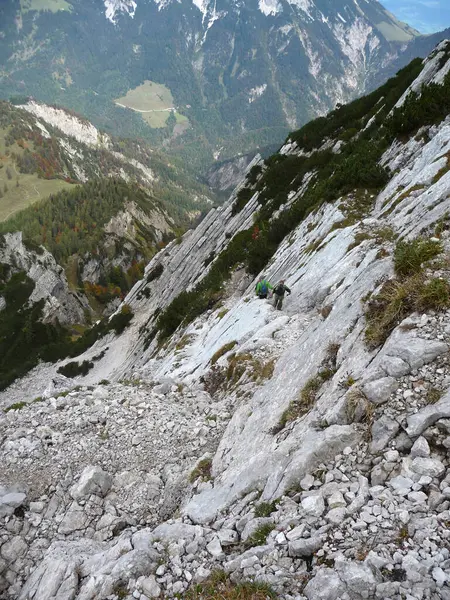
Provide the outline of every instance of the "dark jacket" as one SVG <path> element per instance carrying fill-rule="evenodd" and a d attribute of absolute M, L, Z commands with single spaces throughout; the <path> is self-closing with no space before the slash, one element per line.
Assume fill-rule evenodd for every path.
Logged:
<path fill-rule="evenodd" d="M 283 297 L 285 293 L 286 292 L 291 293 L 291 290 L 284 284 L 280 283 L 276 285 L 273 291 L 274 294 L 278 296 Z"/>

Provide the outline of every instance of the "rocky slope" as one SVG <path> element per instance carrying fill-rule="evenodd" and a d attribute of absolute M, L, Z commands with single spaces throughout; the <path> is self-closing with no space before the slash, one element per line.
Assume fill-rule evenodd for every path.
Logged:
<path fill-rule="evenodd" d="M 311 209 L 280 245 L 263 271 L 272 282 L 284 277 L 292 291 L 281 313 L 253 296 L 255 279 L 237 260 L 227 285 L 210 297 L 210 308 L 195 317 L 193 313 L 172 336 L 161 339 L 172 303 L 184 290 L 177 311 L 207 292 L 213 274 L 250 227 L 256 246 L 260 233 L 253 228 L 273 201 L 258 186 L 279 163 L 296 160 L 306 153 L 298 133 L 282 148 L 280 156 L 251 171 L 244 186 L 253 192 L 238 212 L 236 205 L 244 197 L 238 189 L 225 206 L 210 213 L 198 227 L 161 251 L 148 265 L 145 276 L 125 299 L 135 313 L 130 325 L 119 337 L 110 332 L 77 360 L 99 359 L 85 377 L 69 380 L 56 376 L 57 365 L 42 365 L 0 395 L 5 411 L 1 419 L 1 508 L 4 526 L 1 535 L 1 584 L 6 598 L 63 599 L 187 597 L 192 584 L 209 581 L 212 570 L 221 569 L 235 582 L 248 579 L 271 584 L 265 596 L 291 599 L 450 598 L 449 573 L 450 446 L 449 281 L 450 122 L 447 113 L 401 139 L 391 139 L 379 160 L 390 176 L 377 192 L 361 187 Z M 449 46 L 443 43 L 429 59 L 406 95 L 396 88 L 394 121 L 419 105 L 433 81 L 448 90 Z M 295 207 L 307 201 L 320 167 L 316 165 L 270 214 L 268 227 L 284 212 L 292 222 Z M 329 139 L 325 145 L 335 150 L 326 156 L 329 162 L 348 152 L 344 140 Z M 395 312 L 390 322 L 382 321 L 390 310 Z"/>
<path fill-rule="evenodd" d="M 58 321 L 63 324 L 82 323 L 85 318 L 84 311 L 87 307 L 87 303 L 83 296 L 70 291 L 64 271 L 56 262 L 51 254 L 42 248 L 31 248 L 24 245 L 21 233 L 0 235 L 0 263 L 3 268 L 8 268 L 10 275 L 14 273 L 23 272 L 34 282 L 34 289 L 29 299 L 31 303 L 37 303 L 43 300 L 43 318 L 44 322 Z M 0 291 L 0 307 L 4 308 L 5 302 Z"/>
<path fill-rule="evenodd" d="M 140 135 L 184 155 L 185 160 L 203 169 L 211 164 L 213 156 L 219 154 L 222 160 L 274 143 L 281 143 L 287 132 L 316 116 L 371 89 L 378 73 L 396 61 L 397 70 L 412 59 L 407 49 L 419 34 L 387 11 L 375 0 L 292 1 L 262 0 L 184 1 L 124 0 L 93 3 L 87 0 L 69 1 L 53 4 L 54 11 L 42 11 L 38 2 L 27 13 L 14 1 L 2 8 L 3 34 L 0 43 L 3 71 L 0 75 L 0 93 L 6 98 L 14 94 L 27 94 L 46 102 L 56 102 L 86 115 L 101 128 L 126 137 Z M 141 98 L 134 100 L 128 109 L 113 103 L 147 82 L 154 82 L 163 89 L 161 97 L 171 94 L 173 102 L 160 107 Z M 156 110 L 167 111 L 170 104 L 184 117 L 150 126 L 143 117 Z M 425 57 L 440 39 L 423 37 L 416 50 Z"/>

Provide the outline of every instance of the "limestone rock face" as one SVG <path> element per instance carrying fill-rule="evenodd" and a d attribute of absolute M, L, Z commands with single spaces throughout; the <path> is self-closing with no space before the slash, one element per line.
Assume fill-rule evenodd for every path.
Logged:
<path fill-rule="evenodd" d="M 57 264 L 52 255 L 43 248 L 38 252 L 26 248 L 22 240 L 22 234 L 18 232 L 13 234 L 6 234 L 0 237 L 0 262 L 9 265 L 15 270 L 25 271 L 30 278 L 36 283 L 30 299 L 34 303 L 44 300 L 43 316 L 45 322 L 57 320 L 62 324 L 83 323 L 85 319 L 84 311 L 87 307 L 86 300 L 69 290 L 68 283 L 63 268 Z"/>

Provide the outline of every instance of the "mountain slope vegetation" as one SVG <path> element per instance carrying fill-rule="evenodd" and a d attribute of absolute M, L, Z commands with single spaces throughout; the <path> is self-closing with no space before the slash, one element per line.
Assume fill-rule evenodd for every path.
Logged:
<path fill-rule="evenodd" d="M 418 51 L 424 57 L 436 42 L 418 37 L 418 32 L 397 20 L 375 0 L 367 0 L 361 4 L 348 0 L 329 2 L 271 2 L 224 0 L 220 8 L 211 0 L 202 3 L 143 0 L 128 2 L 78 0 L 75 7 L 68 1 L 69 9 L 42 11 L 30 6 L 25 13 L 18 0 L 14 0 L 1 8 L 4 35 L 0 40 L 0 61 L 4 66 L 0 79 L 0 95 L 6 98 L 18 94 L 69 107 L 87 116 L 104 131 L 125 137 L 140 136 L 205 171 L 217 156 L 222 160 L 282 141 L 289 131 L 372 88 L 377 74 L 396 61 L 397 69 L 406 64 Z M 410 55 L 408 48 L 417 38 L 423 40 Z"/>

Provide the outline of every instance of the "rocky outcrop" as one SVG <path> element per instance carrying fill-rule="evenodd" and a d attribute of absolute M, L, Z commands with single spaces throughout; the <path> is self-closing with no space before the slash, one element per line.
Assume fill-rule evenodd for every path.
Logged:
<path fill-rule="evenodd" d="M 84 323 L 85 317 L 85 311 L 88 307 L 84 297 L 70 291 L 64 270 L 61 266 L 57 264 L 53 256 L 42 247 L 35 249 L 29 249 L 23 244 L 21 233 L 7 234 L 0 237 L 0 262 L 9 266 L 14 271 L 24 271 L 34 281 L 35 286 L 30 298 L 30 302 L 35 303 L 44 300 L 43 315 L 44 322 L 52 322 L 57 320 L 62 324 Z"/>

